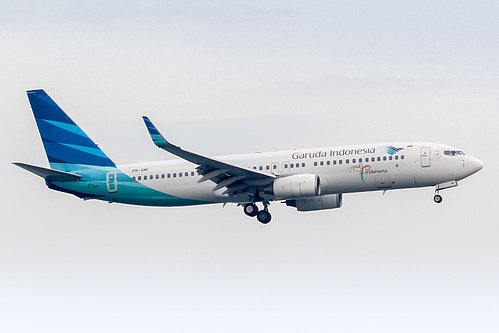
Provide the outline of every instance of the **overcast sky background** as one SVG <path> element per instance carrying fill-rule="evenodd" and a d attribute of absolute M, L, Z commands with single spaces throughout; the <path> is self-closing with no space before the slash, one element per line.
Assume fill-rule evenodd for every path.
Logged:
<path fill-rule="evenodd" d="M 5 332 L 417 332 L 496 332 L 499 328 L 499 238 L 496 167 L 498 163 L 499 9 L 498 1 L 126 1 L 5 1 L 0 1 L 0 134 L 2 182 L 0 236 L 0 331 Z M 444 193 L 442 205 L 432 203 L 433 189 L 345 195 L 342 209 L 302 214 L 277 202 L 271 205 L 273 220 L 267 227 L 245 216 L 236 205 L 181 208 L 151 208 L 82 201 L 75 197 L 48 190 L 41 179 L 9 164 L 18 161 L 48 166 L 25 91 L 42 87 L 118 163 L 171 158 L 152 144 L 140 117 L 147 114 L 172 142 L 202 154 L 217 155 L 320 146 L 400 141 L 429 141 L 453 145 L 484 161 L 484 170 Z"/>

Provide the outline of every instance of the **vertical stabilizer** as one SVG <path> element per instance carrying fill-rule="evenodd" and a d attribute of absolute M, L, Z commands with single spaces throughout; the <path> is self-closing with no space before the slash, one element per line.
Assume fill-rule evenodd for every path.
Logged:
<path fill-rule="evenodd" d="M 72 165 L 85 165 L 92 166 L 113 167 L 116 165 L 105 154 L 66 114 L 43 90 L 31 90 L 26 92 L 29 100 L 51 168 L 66 171 L 73 169 Z"/>

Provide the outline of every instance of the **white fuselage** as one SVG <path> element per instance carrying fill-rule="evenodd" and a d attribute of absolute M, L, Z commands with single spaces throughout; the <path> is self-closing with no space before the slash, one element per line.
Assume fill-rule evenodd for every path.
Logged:
<path fill-rule="evenodd" d="M 357 145 L 283 151 L 223 156 L 216 157 L 217 160 L 281 177 L 294 174 L 313 174 L 321 177 L 321 195 L 432 186 L 462 179 L 480 170 L 483 164 L 475 158 L 465 155 L 455 148 L 441 144 L 427 143 L 399 143 Z M 143 185 L 163 193 L 183 198 L 208 202 L 240 202 L 240 198 L 223 194 L 224 189 L 213 190 L 216 184 L 209 181 L 198 183 L 201 176 L 197 174 L 196 165 L 180 159 L 176 160 L 123 165 L 117 166 L 120 170 Z M 446 152 L 459 152 L 460 154 L 450 154 Z"/>

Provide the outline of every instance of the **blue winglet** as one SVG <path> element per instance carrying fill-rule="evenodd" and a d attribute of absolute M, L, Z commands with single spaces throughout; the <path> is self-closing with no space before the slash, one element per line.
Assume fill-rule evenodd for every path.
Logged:
<path fill-rule="evenodd" d="M 147 116 L 143 116 L 143 119 L 148 130 L 152 140 L 157 146 L 161 148 L 164 147 L 175 147 L 167 141 L 165 139 L 154 125 Z"/>

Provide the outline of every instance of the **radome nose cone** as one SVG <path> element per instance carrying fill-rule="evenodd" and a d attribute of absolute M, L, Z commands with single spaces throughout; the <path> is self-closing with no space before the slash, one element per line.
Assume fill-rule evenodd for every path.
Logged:
<path fill-rule="evenodd" d="M 479 160 L 475 158 L 471 158 L 470 162 L 469 160 L 469 165 L 470 171 L 472 174 L 477 172 L 481 170 L 483 168 L 484 164 Z"/>

